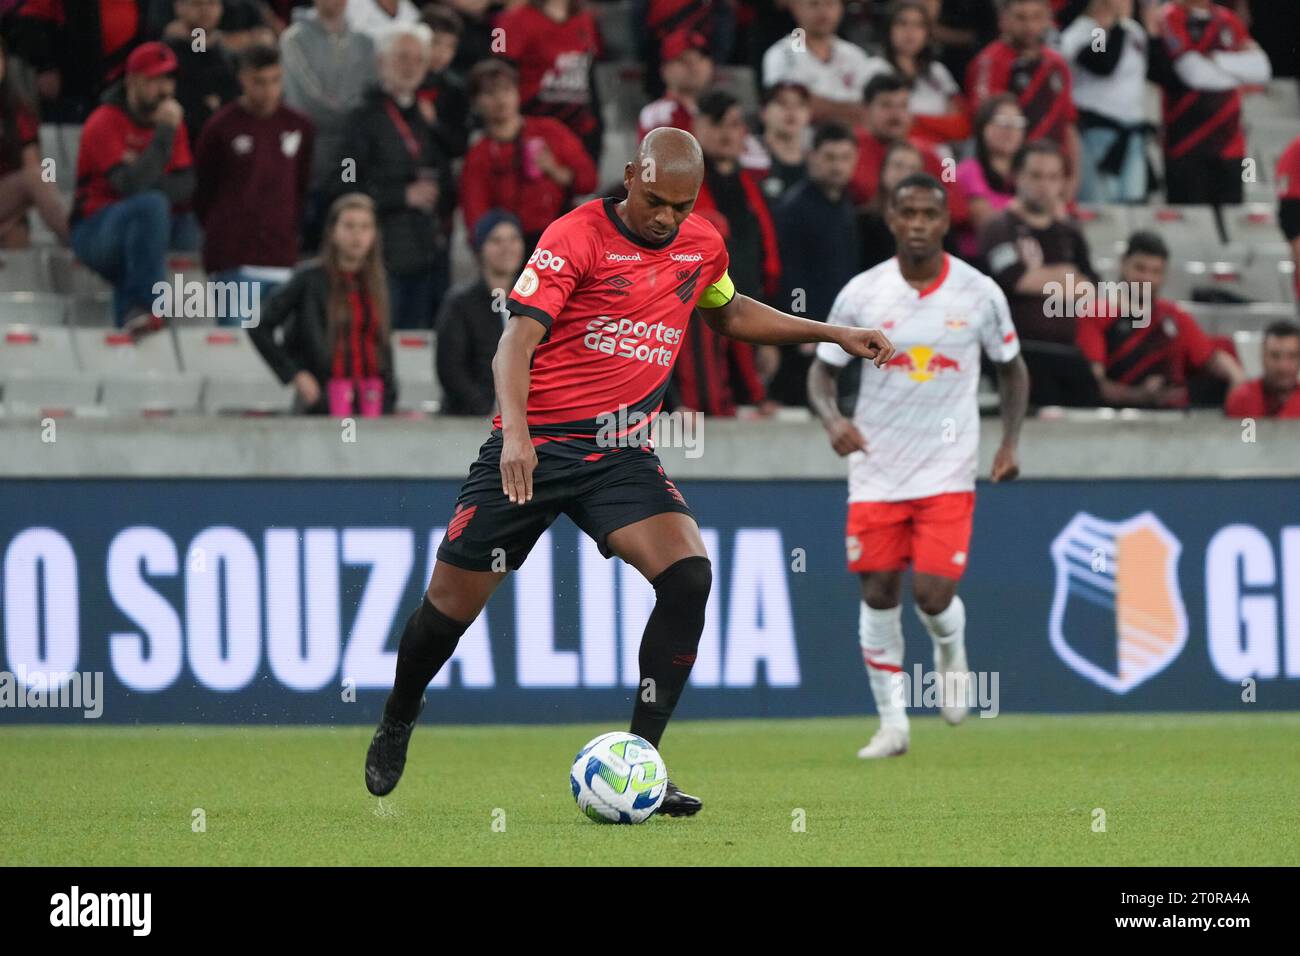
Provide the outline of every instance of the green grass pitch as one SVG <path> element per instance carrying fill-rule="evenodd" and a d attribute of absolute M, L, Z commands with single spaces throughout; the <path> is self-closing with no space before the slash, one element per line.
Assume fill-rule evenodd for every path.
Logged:
<path fill-rule="evenodd" d="M 931 717 L 913 720 L 911 754 L 883 761 L 859 762 L 854 753 L 875 727 L 868 719 L 753 720 L 674 723 L 663 743 L 673 778 L 707 803 L 694 819 L 653 818 L 639 827 L 596 825 L 578 814 L 566 775 L 573 755 L 590 737 L 618 726 L 421 726 L 416 731 L 404 781 L 381 803 L 365 793 L 362 766 L 370 728 L 66 727 L 0 727 L 0 865 L 632 864 L 637 865 L 925 864 L 1240 865 L 1300 864 L 1295 797 L 1300 790 L 1300 713 L 1223 715 L 1002 716 L 950 728 Z M 207 831 L 194 832 L 194 812 L 202 809 Z M 1095 830 L 1097 808 L 1105 812 L 1105 832 Z"/>

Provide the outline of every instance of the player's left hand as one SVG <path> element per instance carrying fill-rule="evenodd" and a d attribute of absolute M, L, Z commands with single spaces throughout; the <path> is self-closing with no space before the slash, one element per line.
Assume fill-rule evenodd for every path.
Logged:
<path fill-rule="evenodd" d="M 895 349 L 885 334 L 878 329 L 845 328 L 843 335 L 838 343 L 845 351 L 854 356 L 872 360 L 876 367 L 880 367 L 894 355 Z"/>
<path fill-rule="evenodd" d="M 1011 481 L 1019 476 L 1020 471 L 1015 448 L 1003 445 L 998 448 L 993 462 L 991 478 L 993 482 Z"/>

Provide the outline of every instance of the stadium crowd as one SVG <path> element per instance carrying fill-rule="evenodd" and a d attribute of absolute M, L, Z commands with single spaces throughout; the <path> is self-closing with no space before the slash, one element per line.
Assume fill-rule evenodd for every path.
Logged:
<path fill-rule="evenodd" d="M 401 392 L 391 341 L 405 331 L 432 330 L 443 414 L 487 415 L 494 407 L 491 365 L 508 289 L 550 221 L 592 196 L 620 194 L 622 165 L 638 137 L 661 125 L 691 130 L 705 154 L 706 175 L 696 207 L 726 239 L 737 291 L 820 320 L 850 277 L 894 255 L 885 202 L 892 184 L 921 169 L 939 177 L 950 195 L 950 250 L 989 273 L 1007 294 L 1031 373 L 1033 406 L 1222 407 L 1233 416 L 1300 417 L 1300 326 L 1280 314 L 1259 330 L 1258 376 L 1247 377 L 1232 334 L 1204 330 L 1184 300 L 1242 304 L 1251 296 L 1179 282 L 1190 241 L 1228 247 L 1228 211 L 1241 206 L 1256 175 L 1276 183 L 1275 234 L 1265 243 L 1277 292 L 1260 301 L 1295 303 L 1288 263 L 1300 259 L 1300 134 L 1276 158 L 1253 152 L 1243 105 L 1297 74 L 1298 5 L 1234 0 L 633 0 L 616 4 L 567 0 L 443 0 L 418 8 L 408 0 L 11 0 L 0 8 L 0 255 L 31 243 L 29 212 L 112 290 L 112 321 L 137 342 L 173 326 L 154 292 L 180 253 L 197 256 L 207 281 L 256 285 L 259 309 L 208 317 L 213 324 L 242 325 L 278 380 L 292 384 L 298 412 L 393 412 Z M 750 348 L 693 321 L 678 357 L 672 406 L 722 416 L 805 405 L 810 346 Z M 1153 207 L 1210 209 L 1216 235 L 1185 235 L 1176 211 L 1093 245 L 1099 215 Z M 71 202 L 41 155 L 41 125 L 80 127 Z M 1101 280 L 1149 285 L 1151 301 L 1114 303 L 1101 294 Z M 637 103 L 627 130 L 610 123 L 613 100 Z M 1095 292 L 1081 309 L 1060 308 L 1060 289 Z M 1158 124 L 1146 106 L 1152 84 L 1161 92 Z M 474 251 L 455 281 L 458 241 Z M 634 71 L 597 73 L 619 55 Z M 1287 105 L 1282 116 L 1300 133 L 1300 109 Z M 617 28 L 624 49 L 612 49 L 604 34 Z"/>

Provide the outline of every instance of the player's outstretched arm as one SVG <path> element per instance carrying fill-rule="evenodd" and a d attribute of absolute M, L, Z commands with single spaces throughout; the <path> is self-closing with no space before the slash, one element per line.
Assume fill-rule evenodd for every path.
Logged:
<path fill-rule="evenodd" d="M 814 357 L 809 369 L 807 385 L 810 406 L 825 428 L 831 441 L 833 450 L 842 457 L 856 451 L 867 451 L 866 440 L 854 423 L 840 413 L 838 403 L 838 376 L 841 369 Z"/>
<path fill-rule="evenodd" d="M 991 477 L 994 482 L 1013 480 L 1020 474 L 1017 453 L 1020 428 L 1026 412 L 1029 392 L 1029 374 L 1022 356 L 1018 354 L 1008 362 L 996 364 L 1000 402 L 1000 412 L 1003 428 L 1002 441 L 995 455 Z"/>
<path fill-rule="evenodd" d="M 881 330 L 841 326 L 796 317 L 782 312 L 744 295 L 738 294 L 720 308 L 699 308 L 700 313 L 715 332 L 752 344 L 777 345 L 824 342 L 833 342 L 851 355 L 872 360 L 878 368 L 894 354 L 893 346 Z"/>
<path fill-rule="evenodd" d="M 527 424 L 526 411 L 533 352 L 546 333 L 546 328 L 538 321 L 528 316 L 512 315 L 500 340 L 492 364 L 496 394 L 502 421 L 503 444 L 500 459 L 503 491 L 513 503 L 523 504 L 533 496 L 532 475 L 538 461 Z"/>

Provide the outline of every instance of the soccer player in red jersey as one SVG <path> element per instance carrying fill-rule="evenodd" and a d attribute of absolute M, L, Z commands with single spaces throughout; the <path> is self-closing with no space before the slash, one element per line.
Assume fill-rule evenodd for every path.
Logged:
<path fill-rule="evenodd" d="M 999 21 L 1003 36 L 983 49 L 968 67 L 966 90 L 974 110 L 990 96 L 1007 92 L 1015 95 L 1029 123 L 1025 136 L 1026 142 L 1045 137 L 1054 141 L 1067 156 L 1069 178 L 1066 185 L 1067 200 L 1072 200 L 1077 192 L 1082 148 L 1076 125 L 1077 113 L 1073 100 L 1070 68 L 1066 60 L 1045 42 L 1052 23 L 1052 11 L 1047 0 L 1003 0 Z"/>
<path fill-rule="evenodd" d="M 703 217 L 691 215 L 704 175 L 703 155 L 696 139 L 685 131 L 661 127 L 648 134 L 625 169 L 626 200 L 595 199 L 556 220 L 544 233 L 506 302 L 510 317 L 493 362 L 500 413 L 460 492 L 424 600 L 408 621 L 400 641 L 395 683 L 366 759 L 366 783 L 380 797 L 397 786 L 425 690 L 509 570 L 520 567 L 542 532 L 564 512 L 596 542 L 602 554 L 624 559 L 652 584 L 657 597 L 639 648 L 641 682 L 629 729 L 657 747 L 694 664 L 713 576 L 694 515 L 645 440 L 664 397 L 687 324 L 696 309 L 713 331 L 755 344 L 837 343 L 847 353 L 884 364 L 894 353 L 887 337 L 877 329 L 839 327 L 787 315 L 733 290 L 723 238 Z M 670 782 L 660 812 L 679 816 L 697 813 L 703 804 Z M 615 421 L 629 425 L 621 430 L 608 428 Z"/>

